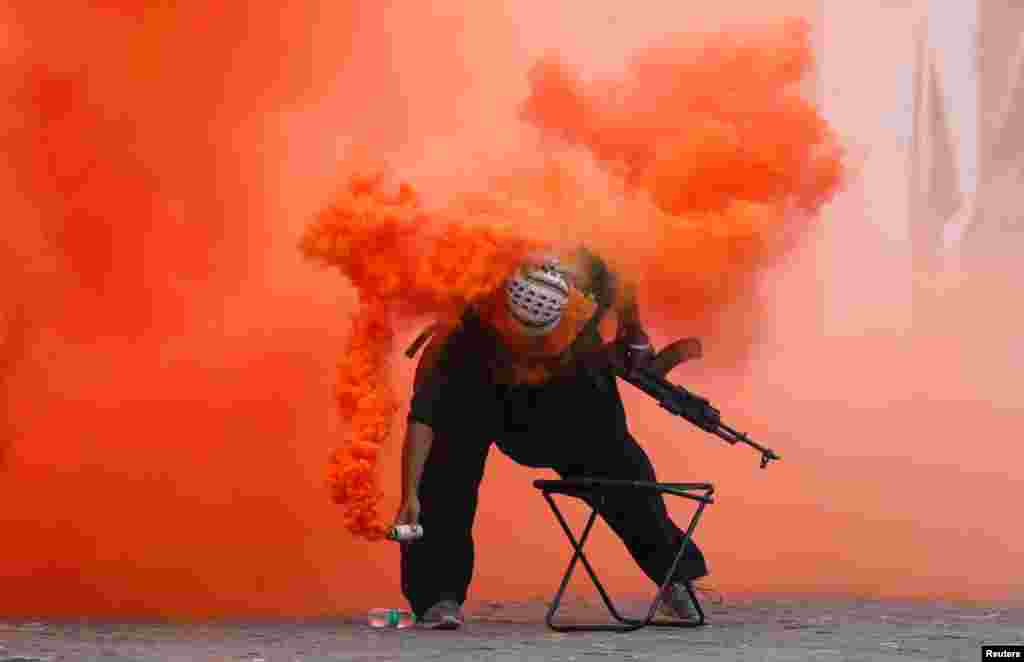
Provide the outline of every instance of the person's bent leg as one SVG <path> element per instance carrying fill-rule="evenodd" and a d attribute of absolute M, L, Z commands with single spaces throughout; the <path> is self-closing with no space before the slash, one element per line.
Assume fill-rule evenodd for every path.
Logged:
<path fill-rule="evenodd" d="M 608 492 L 602 503 L 598 503 L 598 512 L 623 542 L 638 565 L 653 582 L 660 585 L 666 577 L 679 551 L 684 534 L 668 514 L 663 496 L 653 492 L 627 489 Z M 657 482 L 654 469 L 647 455 L 634 439 L 629 435 L 617 443 L 594 440 L 595 447 L 593 455 L 583 459 L 575 466 L 558 471 L 564 476 L 585 476 L 595 478 Z M 672 577 L 675 582 L 695 580 L 708 574 L 705 559 L 697 544 L 691 537 Z"/>
<path fill-rule="evenodd" d="M 539 388 L 518 390 L 531 397 L 505 397 L 504 438 L 498 440 L 499 448 L 515 461 L 537 467 L 551 467 L 564 478 L 585 477 L 656 482 L 654 469 L 646 454 L 629 433 L 624 408 L 613 375 L 609 372 L 581 371 L 573 377 L 554 380 Z M 680 549 L 684 533 L 669 517 L 662 494 L 636 490 L 622 490 L 610 493 L 597 510 L 622 541 L 645 574 L 658 586 L 664 581 Z M 676 582 L 689 581 L 707 575 L 706 563 L 698 546 L 690 540 L 672 578 Z"/>
<path fill-rule="evenodd" d="M 478 491 L 491 442 L 439 433 L 434 438 L 421 478 L 419 496 L 421 508 L 420 519 L 425 534 L 418 540 L 401 544 L 401 576 L 402 590 L 418 620 L 422 618 L 425 611 L 442 601 L 448 600 L 464 604 L 472 576 L 475 557 L 472 529 L 477 505 Z"/>
<path fill-rule="evenodd" d="M 613 375 L 607 372 L 595 373 L 583 372 L 550 395 L 550 406 L 557 409 L 563 419 L 575 422 L 573 429 L 561 432 L 558 437 L 558 462 L 552 466 L 564 477 L 583 476 L 597 478 L 656 482 L 655 471 L 646 453 L 629 433 L 624 407 Z M 684 533 L 669 517 L 663 495 L 652 492 L 633 490 L 622 490 L 609 493 L 598 510 L 602 517 L 623 541 L 631 555 L 648 577 L 659 586 L 664 580 L 680 548 Z M 673 575 L 675 582 L 692 580 L 707 575 L 706 563 L 698 546 L 690 539 Z"/>

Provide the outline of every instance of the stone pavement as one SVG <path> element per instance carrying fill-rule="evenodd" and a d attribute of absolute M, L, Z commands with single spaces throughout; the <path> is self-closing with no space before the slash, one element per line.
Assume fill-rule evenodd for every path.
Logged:
<path fill-rule="evenodd" d="M 916 660 L 979 661 L 982 644 L 1024 643 L 1024 604 L 996 604 L 965 606 L 937 603 L 760 599 L 707 607 L 710 624 L 703 629 L 673 630 L 651 628 L 628 634 L 599 633 L 557 634 L 542 625 L 546 607 L 540 602 L 471 605 L 469 624 L 460 632 L 376 631 L 358 622 L 342 619 L 307 622 L 271 622 L 228 624 L 175 624 L 0 621 L 0 662 L 101 660 L 105 662 L 148 661 L 221 661 L 276 662 L 424 660 L 600 662 L 604 660 L 661 661 L 741 660 L 745 661 L 910 662 Z M 573 620 L 603 617 L 594 604 L 578 602 L 568 605 Z"/>

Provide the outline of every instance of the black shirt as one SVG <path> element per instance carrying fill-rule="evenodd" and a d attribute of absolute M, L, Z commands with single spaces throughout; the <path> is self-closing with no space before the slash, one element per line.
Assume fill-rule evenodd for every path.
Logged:
<path fill-rule="evenodd" d="M 499 384 L 492 377 L 491 368 L 495 359 L 496 336 L 477 318 L 470 316 L 447 339 L 435 365 L 413 397 L 408 419 L 431 427 L 435 433 L 458 443 L 476 443 L 497 441 L 503 452 L 519 463 L 531 466 L 548 466 L 561 451 L 576 453 L 590 441 L 605 438 L 621 439 L 628 433 L 625 413 L 614 376 L 610 370 L 592 368 L 579 362 L 570 372 L 540 384 Z"/>
<path fill-rule="evenodd" d="M 447 435 L 485 435 L 490 439 L 509 438 L 529 435 L 535 437 L 534 422 L 544 418 L 544 429 L 561 434 L 573 434 L 584 426 L 588 432 L 606 431 L 618 434 L 625 431 L 625 417 L 613 374 L 608 370 L 594 370 L 576 361 L 567 374 L 540 385 L 505 385 L 497 383 L 493 376 L 505 357 L 498 335 L 470 309 L 464 316 L 460 324 L 444 342 L 436 362 L 413 397 L 408 418 Z M 601 259 L 582 248 L 578 257 L 584 270 L 583 283 L 597 301 L 600 315 L 611 306 L 615 291 L 611 274 Z M 601 344 L 595 319 L 595 324 L 587 324 L 579 340 L 578 346 Z"/>
<path fill-rule="evenodd" d="M 435 429 L 444 428 L 465 428 L 467 423 L 481 423 L 481 419 L 492 419 L 495 415 L 497 389 L 491 374 L 499 349 L 497 336 L 473 312 L 467 312 L 460 324 L 444 342 L 436 362 L 431 368 L 422 385 L 415 391 L 410 407 L 409 420 L 418 422 Z"/>

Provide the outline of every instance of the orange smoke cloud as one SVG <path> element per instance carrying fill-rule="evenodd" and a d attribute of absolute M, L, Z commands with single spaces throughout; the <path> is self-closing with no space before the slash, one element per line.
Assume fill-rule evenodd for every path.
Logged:
<path fill-rule="evenodd" d="M 358 304 L 355 289 L 299 260 L 295 240 L 337 183 L 337 155 L 357 142 L 394 165 L 432 206 L 415 212 L 431 229 L 405 236 L 416 251 L 408 266 L 424 316 L 472 289 L 458 284 L 469 262 L 462 239 L 490 226 L 549 242 L 586 240 L 640 283 L 642 312 L 671 311 L 653 330 L 704 337 L 707 356 L 679 374 L 788 459 L 764 473 L 743 451 L 720 447 L 624 388 L 632 427 L 665 478 L 713 479 L 723 498 L 700 527 L 715 579 L 725 589 L 840 591 L 869 587 L 879 595 L 933 595 L 951 586 L 976 596 L 1016 587 L 1022 537 L 1007 530 L 1019 453 L 1003 433 L 1019 425 L 1015 375 L 1005 368 L 1015 337 L 995 346 L 978 325 L 1015 296 L 1010 287 L 949 306 L 944 341 L 891 343 L 885 338 L 829 341 L 812 324 L 816 280 L 836 273 L 795 273 L 783 295 L 745 301 L 757 264 L 781 255 L 813 218 L 815 192 L 828 192 L 832 138 L 808 148 L 815 119 L 771 61 L 789 60 L 793 79 L 806 62 L 777 52 L 807 53 L 800 30 L 772 27 L 755 55 L 748 30 L 730 48 L 754 57 L 700 83 L 719 92 L 729 79 L 757 84 L 729 92 L 749 101 L 755 134 L 721 114 L 739 110 L 728 100 L 684 123 L 659 111 L 651 85 L 699 68 L 700 44 L 727 43 L 727 36 L 686 36 L 637 56 L 624 78 L 595 83 L 565 64 L 562 89 L 586 111 L 552 134 L 553 110 L 528 126 L 514 121 L 520 103 L 543 95 L 527 78 L 536 46 L 554 47 L 584 67 L 720 12 L 745 17 L 777 12 L 779 4 L 731 0 L 711 7 L 668 3 L 557 3 L 522 3 L 328 3 L 62 2 L 58 21 L 49 4 L 14 0 L 0 5 L 0 78 L 8 91 L 0 182 L 6 220 L 0 255 L 0 423 L 0 540 L 0 613 L 40 617 L 325 615 L 400 602 L 395 546 L 365 543 L 338 524 L 347 511 L 324 497 L 324 456 L 354 439 L 350 417 L 338 421 L 339 392 L 366 409 L 363 437 L 377 439 L 387 397 L 359 399 L 361 392 L 390 393 L 400 415 L 412 366 L 375 337 L 402 344 L 414 314 L 394 299 Z M 549 592 L 564 562 L 565 539 L 528 485 L 535 473 L 492 453 L 477 522 L 476 598 L 524 598 Z M 882 98 L 863 73 L 899 71 L 903 27 L 884 9 L 889 51 L 837 46 L 837 32 L 825 44 L 830 63 L 846 58 L 850 66 L 825 86 L 845 88 L 850 100 Z M 859 266 L 850 281 L 864 290 L 863 263 L 906 247 L 864 233 L 865 204 L 851 196 L 847 213 L 828 216 L 862 241 L 838 244 Z M 397 443 L 380 444 L 364 493 L 396 497 Z M 746 165 L 752 193 L 732 187 L 735 207 L 707 208 L 719 183 L 707 170 Z M 609 539 L 605 556 L 624 590 L 648 589 L 617 541 Z M 721 373 L 753 338 L 765 342 L 753 371 Z M 786 353 L 750 328 L 781 302 L 772 329 L 784 326 Z M 477 175 L 498 174 L 492 185 L 447 207 L 442 200 Z M 870 104 L 841 103 L 865 120 L 854 133 L 885 132 Z M 865 30 L 877 27 L 882 11 L 847 2 Z M 891 168 L 879 176 L 900 187 L 899 140 L 890 137 Z M 988 507 L 936 491 L 944 483 L 974 491 Z M 795 162 L 805 169 L 794 184 L 794 170 L 757 172 L 750 164 Z M 888 290 L 903 276 L 894 268 L 868 281 L 872 291 Z M 373 379 L 372 388 L 340 379 L 336 360 L 352 364 L 343 372 Z M 791 207 L 764 193 L 777 183 L 790 191 Z M 768 157 L 728 157 L 728 149 L 756 147 Z M 346 341 L 339 321 L 351 314 L 358 329 Z M 945 383 L 942 402 L 914 395 Z M 858 311 L 849 324 L 885 324 Z M 775 154 L 783 128 L 798 137 Z M 603 148 L 615 136 L 630 158 Z M 666 121 L 688 131 L 664 140 Z M 983 453 L 960 453 L 964 438 Z M 837 307 L 851 297 L 832 289 Z M 686 237 L 708 250 L 685 249 Z"/>
<path fill-rule="evenodd" d="M 16 34 L 24 34 L 24 49 L 12 51 L 5 84 L 11 89 L 11 125 L 19 128 L 3 136 L 17 198 L 24 197 L 38 221 L 39 231 L 57 262 L 47 281 L 65 293 L 60 308 L 47 313 L 68 337 L 79 339 L 136 335 L 154 328 L 181 333 L 196 308 L 217 305 L 220 289 L 241 278 L 248 259 L 243 241 L 231 246 L 224 237 L 242 237 L 248 226 L 250 194 L 238 178 L 232 144 L 240 119 L 297 97 L 307 80 L 300 66 L 279 77 L 283 47 L 267 48 L 276 30 L 286 30 L 307 19 L 313 7 L 299 2 L 286 11 L 213 10 L 196 3 L 119 2 L 115 3 L 71 2 L 62 4 L 62 21 L 55 21 L 47 9 L 24 2 L 11 3 L 9 19 Z M 189 289 L 187 298 L 166 285 L 171 281 Z"/>
<path fill-rule="evenodd" d="M 361 552 L 331 540 L 322 551 L 301 541 L 318 516 L 319 486 L 304 461 L 307 452 L 322 460 L 328 430 L 306 422 L 328 407 L 317 379 L 325 367 L 310 355 L 329 354 L 331 320 L 310 298 L 278 295 L 304 289 L 301 278 L 270 258 L 279 253 L 294 262 L 294 235 L 269 208 L 263 170 L 287 149 L 267 128 L 274 115 L 321 96 L 335 80 L 363 83 L 383 100 L 392 90 L 385 78 L 371 74 L 382 47 L 379 35 L 358 37 L 351 3 L 298 2 L 282 7 L 174 2 L 62 2 L 60 20 L 38 3 L 14 1 L 0 6 L 0 80 L 11 93 L 0 107 L 4 155 L 0 184 L 6 219 L 0 259 L 0 499 L 9 506 L 0 510 L 0 612 L 24 615 L 142 614 L 192 617 L 231 613 L 323 613 L 337 603 L 323 579 Z M 355 45 L 369 63 L 354 72 L 339 72 Z M 364 8 L 360 25 L 381 21 L 372 9 Z"/>
<path fill-rule="evenodd" d="M 436 314 L 451 324 L 464 306 L 492 294 L 511 270 L 537 243 L 493 228 L 451 219 L 443 223 L 427 215 L 411 187 L 403 184 L 393 196 L 386 193 L 382 176 L 353 175 L 343 193 L 308 228 L 299 247 L 306 257 L 339 269 L 357 289 L 361 303 L 337 369 L 336 400 L 339 412 L 349 429 L 349 442 L 332 454 L 327 478 L 333 500 L 344 508 L 344 526 L 353 533 L 370 540 L 382 539 L 387 530 L 377 511 L 383 494 L 378 485 L 378 461 L 382 446 L 389 437 L 397 404 L 387 367 L 393 343 L 395 314 L 415 315 Z"/>
<path fill-rule="evenodd" d="M 821 206 L 835 195 L 843 180 L 843 151 L 828 123 L 800 88 L 814 67 L 809 24 L 798 19 L 760 27 L 682 37 L 638 53 L 630 61 L 624 79 L 586 82 L 557 57 L 541 59 L 529 73 L 531 91 L 522 108 L 522 117 L 548 135 L 588 149 L 609 171 L 623 177 L 628 191 L 646 193 L 658 211 L 645 222 L 646 238 L 638 233 L 624 244 L 619 228 L 598 229 L 597 243 L 639 281 L 645 299 L 664 315 L 698 323 L 751 289 L 753 275 L 789 250 L 806 226 L 817 219 Z"/>
<path fill-rule="evenodd" d="M 646 291 L 645 300 L 653 315 L 707 323 L 718 309 L 746 291 L 760 268 L 784 253 L 801 227 L 814 220 L 822 204 L 836 192 L 842 177 L 842 152 L 826 122 L 797 88 L 812 66 L 807 24 L 793 20 L 749 34 L 718 33 L 643 52 L 632 60 L 628 79 L 585 85 L 556 59 L 541 60 L 530 72 L 531 90 L 522 115 L 545 132 L 587 147 L 641 203 L 611 202 L 618 219 L 606 227 L 581 224 L 572 202 L 592 196 L 593 179 L 575 178 L 576 189 L 559 181 L 559 166 L 547 165 L 516 173 L 498 173 L 489 194 L 462 194 L 451 209 L 482 216 L 476 224 L 461 219 L 447 224 L 439 242 L 429 236 L 437 222 L 426 213 L 408 184 L 389 197 L 381 191 L 382 178 L 352 178 L 347 192 L 316 220 L 302 241 L 303 254 L 339 268 L 359 291 L 361 307 L 338 369 L 338 408 L 350 429 L 350 442 L 333 455 L 328 477 L 334 500 L 344 506 L 347 529 L 372 540 L 385 533 L 376 509 L 381 497 L 376 473 L 379 454 L 391 431 L 396 405 L 394 391 L 386 378 L 396 310 L 411 314 L 438 314 L 452 322 L 461 307 L 494 291 L 533 239 L 593 245 Z M 621 240 L 632 214 L 640 214 L 647 238 L 639 242 Z M 537 364 L 522 374 L 533 382 L 546 372 Z M 490 229 L 498 221 L 505 223 L 503 233 Z M 579 328 L 579 324 L 565 322 L 559 329 Z M 501 329 L 501 314 L 489 316 Z"/>

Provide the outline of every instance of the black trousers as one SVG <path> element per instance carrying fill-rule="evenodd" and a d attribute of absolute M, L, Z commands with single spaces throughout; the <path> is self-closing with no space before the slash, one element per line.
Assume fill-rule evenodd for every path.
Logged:
<path fill-rule="evenodd" d="M 401 562 L 402 591 L 417 616 L 444 598 L 464 603 L 473 573 L 475 551 L 472 530 L 485 463 L 493 438 L 501 451 L 522 465 L 553 469 L 561 476 L 656 481 L 654 469 L 647 455 L 628 432 L 623 405 L 612 374 L 580 372 L 539 386 L 494 387 L 495 409 L 482 406 L 478 399 L 462 424 L 435 430 L 434 440 L 422 476 L 419 493 L 424 538 L 402 545 Z M 662 495 L 624 491 L 606 499 L 598 512 L 623 542 L 643 572 L 658 585 L 664 580 L 678 551 L 683 533 L 668 515 Z M 696 543 L 691 542 L 675 573 L 675 581 L 691 580 L 708 574 L 704 558 Z M 497 429 L 481 423 L 479 415 L 485 413 L 500 423 Z"/>

